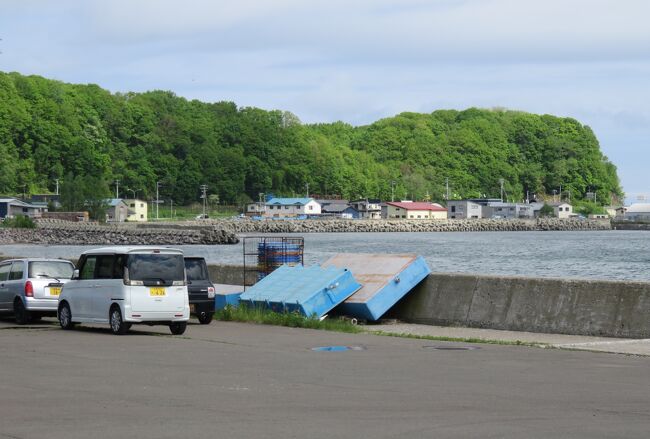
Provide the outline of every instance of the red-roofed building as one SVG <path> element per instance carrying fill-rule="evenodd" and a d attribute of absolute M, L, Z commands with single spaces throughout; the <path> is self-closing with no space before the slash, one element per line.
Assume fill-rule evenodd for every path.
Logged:
<path fill-rule="evenodd" d="M 422 202 L 403 201 L 401 202 L 386 202 L 382 208 L 382 218 L 389 219 L 434 219 L 447 220 L 447 209 L 436 203 Z"/>

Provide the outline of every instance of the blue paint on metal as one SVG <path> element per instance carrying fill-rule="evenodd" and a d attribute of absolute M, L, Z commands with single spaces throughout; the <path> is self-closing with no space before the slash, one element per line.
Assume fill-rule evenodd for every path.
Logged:
<path fill-rule="evenodd" d="M 323 347 L 318 347 L 312 348 L 313 351 L 324 352 L 338 352 L 351 350 L 354 351 L 361 351 L 366 349 L 360 346 L 321 346 Z"/>
<path fill-rule="evenodd" d="M 254 306 L 264 306 L 279 312 L 292 312 L 297 311 L 306 316 L 315 315 L 320 318 L 351 295 L 361 287 L 348 270 L 334 267 L 325 268 L 318 266 L 305 267 L 301 266 L 290 267 L 283 265 L 248 289 L 241 295 L 240 300 Z"/>
<path fill-rule="evenodd" d="M 242 293 L 227 293 L 221 294 L 217 293 L 215 296 L 215 307 L 217 310 L 224 309 L 228 305 L 234 306 L 236 307 L 239 303 L 239 299 Z"/>
<path fill-rule="evenodd" d="M 372 321 L 378 320 L 383 315 L 419 283 L 428 276 L 431 272 L 425 260 L 421 256 L 409 255 L 386 255 L 338 254 L 324 264 L 326 266 L 346 264 L 364 287 L 339 306 L 336 311 L 349 316 Z M 395 258 L 393 263 L 386 263 L 391 257 Z M 399 261 L 407 262 L 402 265 Z"/>

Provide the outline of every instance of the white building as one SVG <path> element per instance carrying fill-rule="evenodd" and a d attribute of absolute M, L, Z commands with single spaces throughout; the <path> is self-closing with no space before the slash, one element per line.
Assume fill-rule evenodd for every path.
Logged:
<path fill-rule="evenodd" d="M 264 216 L 269 217 L 291 217 L 303 215 L 321 215 L 321 206 L 312 198 L 272 198 L 266 202 Z"/>
<path fill-rule="evenodd" d="M 384 206 L 382 206 L 382 218 L 389 219 L 438 219 L 442 220 L 447 219 L 447 209 L 436 203 L 405 201 L 400 202 L 386 202 Z"/>
<path fill-rule="evenodd" d="M 555 217 L 563 219 L 572 217 L 573 213 L 572 206 L 567 203 L 563 203 L 557 202 L 559 203 L 549 203 L 550 206 L 553 207 Z"/>
<path fill-rule="evenodd" d="M 468 200 L 449 200 L 447 203 L 447 214 L 449 219 L 478 219 L 482 218 L 482 207 L 484 207 L 479 204 Z"/>
<path fill-rule="evenodd" d="M 130 222 L 146 222 L 148 219 L 148 206 L 147 202 L 142 200 L 136 199 L 123 199 L 124 203 L 128 206 L 129 210 L 126 220 Z"/>
<path fill-rule="evenodd" d="M 627 207 L 624 213 L 624 219 L 632 221 L 646 221 L 650 220 L 650 203 L 634 203 Z"/>

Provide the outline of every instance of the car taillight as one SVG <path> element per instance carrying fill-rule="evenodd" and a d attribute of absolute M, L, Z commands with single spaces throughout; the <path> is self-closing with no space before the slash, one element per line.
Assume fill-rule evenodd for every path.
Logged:
<path fill-rule="evenodd" d="M 208 298 L 214 298 L 215 296 L 215 288 L 213 287 L 208 287 Z"/>
<path fill-rule="evenodd" d="M 25 284 L 24 291 L 26 297 L 33 297 L 34 292 L 32 283 L 28 280 Z"/>

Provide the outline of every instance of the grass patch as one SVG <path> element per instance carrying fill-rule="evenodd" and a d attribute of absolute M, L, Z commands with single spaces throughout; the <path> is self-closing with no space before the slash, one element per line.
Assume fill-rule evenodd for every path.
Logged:
<path fill-rule="evenodd" d="M 263 307 L 255 306 L 251 306 L 241 303 L 238 307 L 227 305 L 224 309 L 218 310 L 215 314 L 216 320 L 226 321 L 245 322 L 269 325 L 325 330 L 350 333 L 358 333 L 363 332 L 361 328 L 343 319 L 327 319 L 321 320 L 315 316 L 308 317 L 296 312 L 276 312 Z"/>
<path fill-rule="evenodd" d="M 365 331 L 368 333 L 376 335 L 425 340 L 448 342 L 477 343 L 503 345 L 523 346 L 534 347 L 547 347 L 547 344 L 534 342 L 526 342 L 518 340 L 512 341 L 475 338 L 461 338 L 441 336 L 436 336 L 418 335 L 403 333 L 393 333 L 381 331 Z"/>

